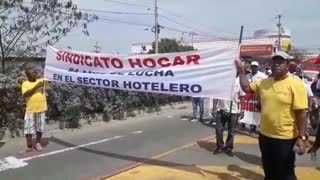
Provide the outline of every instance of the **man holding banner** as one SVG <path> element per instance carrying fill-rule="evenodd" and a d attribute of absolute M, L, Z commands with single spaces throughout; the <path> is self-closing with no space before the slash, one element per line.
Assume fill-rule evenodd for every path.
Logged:
<path fill-rule="evenodd" d="M 243 90 L 248 93 L 254 93 L 260 97 L 262 109 L 259 140 L 259 144 L 262 157 L 262 162 L 266 180 L 296 180 L 295 169 L 295 152 L 297 152 L 300 156 L 306 152 L 306 143 L 308 139 L 306 134 L 307 124 L 307 115 L 306 110 L 308 107 L 307 93 L 302 81 L 297 78 L 288 75 L 289 63 L 290 56 L 286 53 L 279 50 L 272 58 L 272 67 L 273 77 L 252 83 L 250 83 L 246 77 L 243 65 L 239 59 L 236 62 L 237 68 L 240 75 L 240 84 Z"/>
<path fill-rule="evenodd" d="M 248 123 L 250 124 L 250 128 L 249 132 L 252 136 L 256 136 L 257 132 L 256 131 L 257 126 L 260 120 L 260 101 L 258 97 L 256 95 L 252 94 L 247 94 L 246 97 L 246 103 L 248 107 L 247 107 L 243 121 L 244 123 Z M 247 75 L 247 79 L 248 79 L 250 83 L 252 83 L 268 78 L 268 76 L 263 73 L 259 71 L 259 64 L 257 61 L 253 61 L 250 66 L 251 70 L 252 71 L 248 74 Z M 255 107 L 251 108 L 250 107 L 250 103 L 251 103 L 253 102 Z M 254 115 L 255 112 L 258 115 Z M 254 111 L 257 110 L 256 112 Z"/>
<path fill-rule="evenodd" d="M 24 133 L 26 137 L 27 147 L 23 150 L 18 153 L 23 154 L 32 151 L 32 135 L 36 133 L 36 143 L 35 147 L 37 151 L 42 151 L 43 147 L 41 146 L 41 142 L 42 134 L 45 130 L 45 113 L 47 110 L 47 104 L 44 85 L 46 84 L 43 78 L 37 78 L 37 73 L 34 67 L 28 67 L 26 71 L 27 80 L 22 83 L 22 93 L 25 98 L 26 102 L 26 111 L 24 121 Z"/>

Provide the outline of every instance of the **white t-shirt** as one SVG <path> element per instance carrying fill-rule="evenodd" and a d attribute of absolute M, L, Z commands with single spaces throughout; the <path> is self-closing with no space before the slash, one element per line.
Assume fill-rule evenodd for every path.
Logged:
<path fill-rule="evenodd" d="M 313 93 L 311 89 L 311 86 L 307 83 L 304 82 L 305 88 L 306 88 L 308 97 L 313 97 Z"/>
<path fill-rule="evenodd" d="M 250 83 L 251 83 L 262 80 L 267 78 L 269 77 L 265 74 L 259 71 L 254 75 L 251 73 L 247 74 L 247 78 Z"/>
<path fill-rule="evenodd" d="M 231 113 L 235 114 L 236 113 L 240 113 L 240 110 L 238 105 L 239 99 L 239 97 L 244 96 L 245 96 L 245 92 L 241 89 L 240 85 L 240 81 L 238 77 L 235 82 L 235 93 L 233 97 L 232 104 L 232 109 Z M 230 112 L 231 101 L 225 100 L 219 100 L 217 105 L 218 109 L 222 110 L 226 112 Z"/>

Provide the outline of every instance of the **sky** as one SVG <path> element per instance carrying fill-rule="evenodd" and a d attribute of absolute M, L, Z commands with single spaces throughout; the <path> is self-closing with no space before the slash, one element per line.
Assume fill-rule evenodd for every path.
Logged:
<path fill-rule="evenodd" d="M 195 31 L 203 38 L 210 36 L 231 37 L 238 37 L 241 25 L 244 25 L 244 36 L 252 36 L 254 31 L 263 28 L 276 28 L 276 22 L 275 18 L 277 14 L 283 15 L 282 22 L 284 27 L 290 29 L 292 33 L 293 46 L 301 48 L 309 48 L 313 50 L 320 48 L 320 15 L 319 10 L 320 4 L 320 0 L 158 0 L 159 12 L 159 25 L 166 27 L 160 30 L 160 38 L 174 38 L 179 39 L 183 36 L 185 40 L 191 39 L 188 33 L 183 34 L 179 31 L 188 32 Z M 102 13 L 93 12 L 101 18 L 115 19 L 125 21 L 134 22 L 141 25 L 135 25 L 123 23 L 100 20 L 94 22 L 88 26 L 90 36 L 88 37 L 82 34 L 80 28 L 74 30 L 56 45 L 60 48 L 65 48 L 69 46 L 74 50 L 85 51 L 93 51 L 96 43 L 101 47 L 101 52 L 106 53 L 111 53 L 130 54 L 130 48 L 133 43 L 137 43 L 150 42 L 154 41 L 154 34 L 150 31 L 150 27 L 154 24 L 154 15 L 130 15 Z M 144 13 L 150 14 L 154 13 L 154 0 L 72 0 L 80 8 L 109 11 Z M 149 6 L 152 9 L 148 10 Z"/>

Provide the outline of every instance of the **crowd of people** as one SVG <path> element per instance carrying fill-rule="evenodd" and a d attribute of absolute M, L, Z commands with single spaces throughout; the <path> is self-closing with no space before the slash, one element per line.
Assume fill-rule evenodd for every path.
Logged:
<path fill-rule="evenodd" d="M 260 121 L 260 127 L 258 132 L 256 125 L 250 124 L 249 131 L 251 135 L 258 137 L 260 151 L 261 151 L 262 162 L 266 180 L 293 180 L 297 179 L 295 173 L 295 154 L 302 155 L 307 152 L 314 153 L 320 148 L 320 136 L 319 115 L 318 98 L 320 94 L 320 81 L 316 81 L 311 84 L 307 82 L 301 69 L 294 63 L 290 62 L 290 57 L 286 52 L 278 51 L 272 58 L 272 63 L 271 68 L 266 70 L 266 74 L 259 71 L 259 63 L 255 61 L 251 62 L 249 73 L 241 60 L 236 60 L 237 72 L 238 70 L 235 88 L 235 93 L 231 101 L 221 100 L 214 100 L 214 109 L 218 111 L 215 128 L 216 132 L 216 149 L 213 154 L 218 154 L 224 152 L 230 157 L 234 156 L 232 150 L 234 147 L 233 143 L 235 134 L 235 130 L 239 120 L 243 118 L 244 100 L 245 93 L 253 93 L 258 97 L 259 101 L 257 105 L 261 112 Z M 198 104 L 204 101 L 198 98 L 193 101 L 194 118 L 198 106 L 202 109 L 200 112 L 200 121 L 203 117 L 203 105 Z M 317 129 L 316 138 L 315 143 L 311 146 L 309 142 L 309 129 Z M 223 133 L 226 123 L 228 127 L 228 135 L 225 144 L 223 138 Z M 317 79 L 320 80 L 320 73 Z M 239 125 L 244 127 L 244 123 Z M 237 105 L 240 100 L 240 106 Z M 311 123 L 311 127 L 307 126 Z"/>
<path fill-rule="evenodd" d="M 265 176 L 267 180 L 291 180 L 296 179 L 294 168 L 295 168 L 295 159 L 296 153 L 303 155 L 307 150 L 311 153 L 315 153 L 320 147 L 320 128 L 318 128 L 316 141 L 311 147 L 308 138 L 308 116 L 311 121 L 318 122 L 319 116 L 319 108 L 314 96 L 320 96 L 320 81 L 316 81 L 311 86 L 303 80 L 304 76 L 301 70 L 296 67 L 292 68 L 288 54 L 279 50 L 272 58 L 272 64 L 271 69 L 267 70 L 266 74 L 259 71 L 259 63 L 255 61 L 251 62 L 251 71 L 248 73 L 241 60 L 236 60 L 237 74 L 237 78 L 234 87 L 235 91 L 231 101 L 225 100 L 214 100 L 214 107 L 217 111 L 216 126 L 215 125 L 216 135 L 217 147 L 213 154 L 218 154 L 224 152 L 229 156 L 233 157 L 234 140 L 236 129 L 240 119 L 244 117 L 244 96 L 248 93 L 253 93 L 258 97 L 259 101 L 257 104 L 261 110 L 261 121 L 259 131 L 255 124 L 250 124 L 250 133 L 259 138 L 259 144 Z M 19 152 L 21 154 L 32 151 L 32 135 L 36 133 L 36 142 L 35 149 L 39 151 L 43 150 L 41 143 L 42 133 L 44 132 L 45 118 L 45 113 L 47 109 L 45 90 L 48 84 L 44 79 L 38 77 L 34 68 L 28 67 L 26 71 L 27 80 L 22 83 L 22 92 L 26 100 L 26 109 L 24 125 L 24 133 L 26 137 L 26 148 Z M 204 99 L 200 97 L 194 97 L 192 101 L 193 107 L 193 116 L 192 121 L 197 121 L 197 109 L 200 108 L 200 114 L 199 119 L 203 121 L 204 113 Z M 223 139 L 223 132 L 227 123 L 228 129 L 228 135 L 225 143 Z M 314 130 L 320 123 L 311 123 Z M 320 80 L 320 74 L 317 78 Z"/>

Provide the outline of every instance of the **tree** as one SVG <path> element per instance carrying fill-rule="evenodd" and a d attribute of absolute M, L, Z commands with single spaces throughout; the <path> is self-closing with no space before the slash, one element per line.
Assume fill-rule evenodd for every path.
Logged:
<path fill-rule="evenodd" d="M 8 59 L 8 57 L 35 56 L 44 55 L 46 46 L 49 45 L 53 45 L 66 35 L 73 29 L 77 27 L 82 27 L 82 32 L 88 36 L 87 24 L 99 19 L 96 15 L 84 13 L 78 10 L 76 5 L 70 0 L 66 2 L 61 0 L 34 0 L 25 3 L 23 0 L 0 0 L 0 46 L 2 66 L 2 73 L 5 73 L 5 63 Z"/>
<path fill-rule="evenodd" d="M 296 48 L 292 48 L 289 54 L 291 55 L 289 56 L 292 56 L 294 60 L 299 61 L 303 60 L 306 56 L 307 55 L 311 54 L 307 51 L 308 50 Z"/>
<path fill-rule="evenodd" d="M 196 50 L 191 46 L 187 46 L 179 44 L 176 40 L 177 39 L 173 39 L 163 38 L 165 39 L 161 39 L 161 41 L 159 43 L 159 53 L 167 53 L 176 52 L 191 51 Z M 148 54 L 154 54 L 155 52 L 155 44 L 154 42 L 152 46 L 154 48 L 148 52 L 150 53 Z"/>

